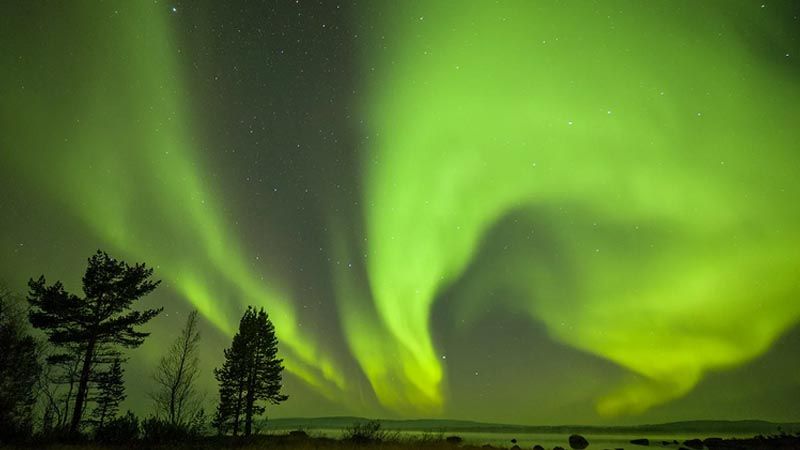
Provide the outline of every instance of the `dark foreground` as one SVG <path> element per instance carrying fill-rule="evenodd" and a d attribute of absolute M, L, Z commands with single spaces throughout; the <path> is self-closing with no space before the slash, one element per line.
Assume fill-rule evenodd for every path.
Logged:
<path fill-rule="evenodd" d="M 57 443 L 35 442 L 6 446 L 4 448 L 64 450 L 106 450 L 140 449 L 187 450 L 191 449 L 206 450 L 229 449 L 249 450 L 272 449 L 298 450 L 325 449 L 340 450 L 359 449 L 363 450 L 374 449 L 397 450 L 419 449 L 426 450 L 481 450 L 501 447 L 486 445 L 480 446 L 464 444 L 455 436 L 444 438 L 416 438 L 412 439 L 390 438 L 374 440 L 335 439 L 323 437 L 311 437 L 302 432 L 295 432 L 285 435 L 269 435 L 246 438 L 212 437 L 181 442 L 159 443 L 150 443 L 142 441 L 129 442 L 122 444 L 106 444 L 93 442 L 81 443 Z M 715 450 L 800 450 L 800 435 L 784 435 L 775 436 L 723 439 L 719 438 L 695 439 L 683 441 L 665 441 L 655 442 L 644 439 L 635 439 L 624 448 L 642 450 L 646 449 Z M 563 447 L 557 446 L 552 450 L 564 450 L 572 448 L 566 442 Z M 579 445 L 575 448 L 601 448 L 588 442 L 588 447 Z M 539 446 L 533 446 L 537 450 L 548 450 Z M 513 444 L 511 448 L 516 450 L 522 448 Z"/>

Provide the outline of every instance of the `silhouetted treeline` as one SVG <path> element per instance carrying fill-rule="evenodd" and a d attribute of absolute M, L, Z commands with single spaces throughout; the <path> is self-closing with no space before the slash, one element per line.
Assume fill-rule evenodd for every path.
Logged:
<path fill-rule="evenodd" d="M 157 288 L 160 281 L 152 279 L 153 270 L 142 263 L 130 265 L 99 250 L 89 260 L 82 281 L 82 295 L 67 292 L 60 280 L 49 285 L 43 275 L 28 282 L 27 304 L 8 290 L 0 289 L 0 443 L 35 438 L 41 441 L 93 439 L 104 442 L 121 442 L 139 438 L 151 441 L 176 441 L 203 436 L 209 424 L 196 383 L 199 373 L 199 350 L 198 313 L 192 312 L 153 372 L 153 387 L 150 393 L 153 409 L 151 416 L 141 421 L 132 412 L 119 415 L 119 407 L 126 397 L 124 379 L 125 351 L 138 348 L 150 334 L 140 328 L 159 315 L 163 308 L 137 310 L 137 302 Z M 213 422 L 218 434 L 251 435 L 254 418 L 265 411 L 264 402 L 277 404 L 287 399 L 281 392 L 282 359 L 277 358 L 277 342 L 274 327 L 265 311 L 248 307 L 230 347 L 225 350 L 225 363 L 213 373 L 220 383 L 219 400 Z M 43 337 L 37 337 L 34 330 L 41 330 Z"/>
<path fill-rule="evenodd" d="M 43 371 L 39 358 L 41 351 L 40 343 L 29 334 L 23 308 L 9 290 L 0 289 L 0 442 L 25 436 L 33 433 L 34 415 L 34 408 L 37 398 L 37 384 Z"/>

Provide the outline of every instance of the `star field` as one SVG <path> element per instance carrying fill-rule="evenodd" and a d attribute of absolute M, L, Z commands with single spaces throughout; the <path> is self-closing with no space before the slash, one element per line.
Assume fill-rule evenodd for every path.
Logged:
<path fill-rule="evenodd" d="M 126 260 L 147 262 L 164 282 L 146 302 L 166 307 L 145 345 L 129 355 L 127 408 L 146 411 L 149 370 L 189 310 L 198 309 L 203 317 L 203 388 L 214 392 L 212 373 L 246 305 L 265 306 L 275 323 L 286 368 L 288 401 L 269 416 L 444 417 L 515 423 L 639 423 L 703 418 L 797 420 L 800 365 L 793 356 L 800 347 L 800 229 L 799 186 L 800 10 L 795 2 L 452 2 L 204 1 L 46 3 L 15 1 L 0 6 L 0 193 L 0 282 L 21 294 L 28 278 L 44 273 L 77 290 L 83 261 L 99 247 Z"/>

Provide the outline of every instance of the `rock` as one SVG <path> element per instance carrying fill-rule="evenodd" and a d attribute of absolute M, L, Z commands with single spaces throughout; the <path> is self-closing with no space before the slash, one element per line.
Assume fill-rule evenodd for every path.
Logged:
<path fill-rule="evenodd" d="M 586 438 L 580 435 L 574 434 L 568 437 L 568 441 L 571 448 L 577 450 L 582 450 L 586 448 L 589 444 Z"/>
<path fill-rule="evenodd" d="M 544 450 L 544 449 L 541 445 L 537 444 L 532 447 L 532 450 Z"/>
<path fill-rule="evenodd" d="M 645 446 L 649 446 L 650 444 L 649 439 L 645 438 L 640 438 L 642 439 L 635 439 L 630 441 L 631 444 Z"/>
<path fill-rule="evenodd" d="M 702 441 L 699 439 L 692 439 L 684 441 L 683 445 L 691 449 L 698 450 L 702 450 L 704 446 Z"/>
<path fill-rule="evenodd" d="M 445 439 L 447 443 L 454 444 L 458 444 L 462 442 L 464 440 L 459 436 L 458 436 L 452 435 L 454 436 L 449 436 Z"/>

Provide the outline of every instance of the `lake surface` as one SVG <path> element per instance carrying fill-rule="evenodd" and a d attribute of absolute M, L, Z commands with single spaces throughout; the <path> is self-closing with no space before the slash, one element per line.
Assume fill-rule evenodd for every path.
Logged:
<path fill-rule="evenodd" d="M 569 450 L 568 438 L 570 434 L 522 433 L 457 432 L 427 432 L 403 430 L 397 432 L 401 438 L 418 439 L 426 436 L 431 437 L 442 438 L 453 435 L 460 436 L 466 444 L 480 445 L 489 444 L 496 447 L 510 447 L 514 445 L 511 440 L 516 438 L 518 446 L 529 449 L 538 444 L 549 450 L 558 445 Z M 681 443 L 688 439 L 714 437 L 752 437 L 752 434 L 746 435 L 728 434 L 717 436 L 703 435 L 669 434 L 651 434 L 643 433 L 638 435 L 620 434 L 582 434 L 589 442 L 589 449 L 612 449 L 621 448 L 632 449 L 663 448 L 679 448 Z M 310 429 L 306 431 L 312 436 L 340 438 L 344 431 L 340 429 Z M 647 447 L 631 444 L 632 439 L 646 438 L 650 440 L 651 446 Z M 666 446 L 663 442 L 667 442 Z"/>

